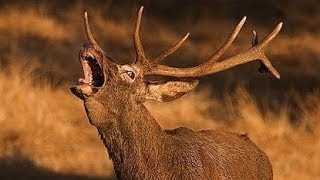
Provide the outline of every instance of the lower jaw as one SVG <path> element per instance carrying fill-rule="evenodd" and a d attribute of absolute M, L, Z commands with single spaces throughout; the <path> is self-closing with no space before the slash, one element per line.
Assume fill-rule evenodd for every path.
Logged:
<path fill-rule="evenodd" d="M 70 91 L 79 98 L 82 99 L 84 99 L 91 95 L 93 93 L 93 89 L 92 86 L 85 84 L 81 84 L 83 85 L 77 85 L 70 88 Z"/>

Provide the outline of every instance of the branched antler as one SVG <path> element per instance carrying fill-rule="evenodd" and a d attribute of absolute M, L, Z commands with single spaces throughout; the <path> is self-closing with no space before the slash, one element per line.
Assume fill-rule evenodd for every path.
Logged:
<path fill-rule="evenodd" d="M 260 60 L 268 70 L 272 74 L 277 78 L 281 78 L 279 74 L 272 65 L 271 63 L 265 55 L 263 50 L 266 46 L 278 33 L 282 27 L 282 23 L 279 23 L 277 27 L 260 43 L 245 51 L 235 56 L 229 58 L 220 62 L 215 62 L 225 51 L 232 42 L 233 38 L 229 38 L 219 51 L 211 56 L 211 58 L 203 63 L 195 67 L 187 68 L 176 68 L 163 65 L 158 65 L 151 68 L 144 74 L 160 75 L 178 77 L 199 77 L 211 74 L 231 68 L 235 66 L 249 62 L 255 60 Z M 234 34 L 237 34 L 237 27 Z"/>
<path fill-rule="evenodd" d="M 272 74 L 276 77 L 280 78 L 279 74 L 265 55 L 263 50 L 278 33 L 281 30 L 283 22 L 279 23 L 275 29 L 262 41 L 258 44 L 258 39 L 256 34 L 254 34 L 253 41 L 253 46 L 249 49 L 234 56 L 218 62 L 217 61 L 223 54 L 231 45 L 237 36 L 240 31 L 246 20 L 246 16 L 241 20 L 233 32 L 222 46 L 213 54 L 206 60 L 201 64 L 197 66 L 188 68 L 177 68 L 159 64 L 163 59 L 177 50 L 187 38 L 189 36 L 189 32 L 186 36 L 170 49 L 163 53 L 152 61 L 147 60 L 145 56 L 144 50 L 140 39 L 139 32 L 143 7 L 141 7 L 139 11 L 137 20 L 135 26 L 134 36 L 134 40 L 137 56 L 136 63 L 145 64 L 148 68 L 145 69 L 145 75 L 159 75 L 175 77 L 181 78 L 186 77 L 199 77 L 211 74 L 225 70 L 241 64 L 247 63 L 251 61 L 258 60 L 263 64 L 259 69 L 260 71 L 263 70 Z"/>
<path fill-rule="evenodd" d="M 137 17 L 134 30 L 134 43 L 136 51 L 136 59 L 135 63 L 146 64 L 158 64 L 164 59 L 176 51 L 183 43 L 188 37 L 190 33 L 188 33 L 177 43 L 172 47 L 168 49 L 168 50 L 161 54 L 157 57 L 152 59 L 153 60 L 148 60 L 145 55 L 143 46 L 142 45 L 140 38 L 140 27 L 143 9 L 143 5 L 139 10 Z"/>

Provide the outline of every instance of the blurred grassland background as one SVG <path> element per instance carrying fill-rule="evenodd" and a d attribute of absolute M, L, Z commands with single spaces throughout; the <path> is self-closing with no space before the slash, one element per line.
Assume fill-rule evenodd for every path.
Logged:
<path fill-rule="evenodd" d="M 97 1 L 1 1 L 0 22 L 0 169 L 0 179 L 113 179 L 113 171 L 112 164 L 95 130 L 87 121 L 81 101 L 74 97 L 68 89 L 82 74 L 77 56 L 82 44 L 86 42 L 82 22 L 83 11 L 88 10 L 94 34 L 106 52 L 121 63 L 131 62 L 135 57 L 132 39 L 133 24 L 137 10 L 141 4 L 145 6 L 142 24 L 142 38 L 148 57 L 156 56 L 188 32 L 192 32 L 190 38 L 179 51 L 167 59 L 166 64 L 182 67 L 198 64 L 221 45 L 241 18 L 246 15 L 247 21 L 240 34 L 224 57 L 228 57 L 249 48 L 251 44 L 252 30 L 256 30 L 262 39 L 281 21 L 285 22 L 283 29 L 267 48 L 266 53 L 281 75 L 281 79 L 277 80 L 269 75 L 258 73 L 259 64 L 255 62 L 244 65 L 200 79 L 201 84 L 195 91 L 174 102 L 164 104 L 155 102 L 145 103 L 163 128 L 174 128 L 180 126 L 185 126 L 195 129 L 222 129 L 242 133 L 247 132 L 252 140 L 267 153 L 272 163 L 275 179 L 320 179 L 320 74 L 320 14 L 318 10 L 320 2 L 316 0 L 302 1 L 297 0 L 287 1 L 220 0 L 212 1 L 171 1 L 167 0 L 157 1 L 117 1 L 111 0 Z"/>

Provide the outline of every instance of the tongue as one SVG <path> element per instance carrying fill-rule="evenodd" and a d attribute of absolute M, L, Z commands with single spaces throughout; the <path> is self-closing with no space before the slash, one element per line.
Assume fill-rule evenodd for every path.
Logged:
<path fill-rule="evenodd" d="M 87 80 L 83 78 L 79 78 L 77 84 L 81 85 L 84 84 L 90 85 L 90 82 Z"/>

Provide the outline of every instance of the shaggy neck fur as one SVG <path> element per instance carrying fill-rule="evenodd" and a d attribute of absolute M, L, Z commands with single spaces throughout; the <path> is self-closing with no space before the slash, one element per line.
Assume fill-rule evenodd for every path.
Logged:
<path fill-rule="evenodd" d="M 219 131 L 200 131 L 196 132 L 187 128 L 179 128 L 172 130 L 162 130 L 161 128 L 143 105 L 137 105 L 127 97 L 125 102 L 120 100 L 116 101 L 107 101 L 106 99 L 86 98 L 85 105 L 89 121 L 97 128 L 104 143 L 113 162 L 116 175 L 118 179 L 225 179 L 262 179 L 260 180 L 272 179 L 272 168 L 266 155 L 253 143 L 245 136 L 234 133 Z"/>
<path fill-rule="evenodd" d="M 120 113 L 118 112 L 115 120 L 111 123 L 105 125 L 98 129 L 101 138 L 108 151 L 109 155 L 113 162 L 116 174 L 119 179 L 125 179 L 129 175 L 132 177 L 138 176 L 141 178 L 142 173 L 148 172 L 147 169 L 160 166 L 154 163 L 158 164 L 162 153 L 160 149 L 155 147 L 160 147 L 164 145 L 164 132 L 155 120 L 144 106 L 143 104 L 135 108 L 126 109 L 124 106 Z"/>

